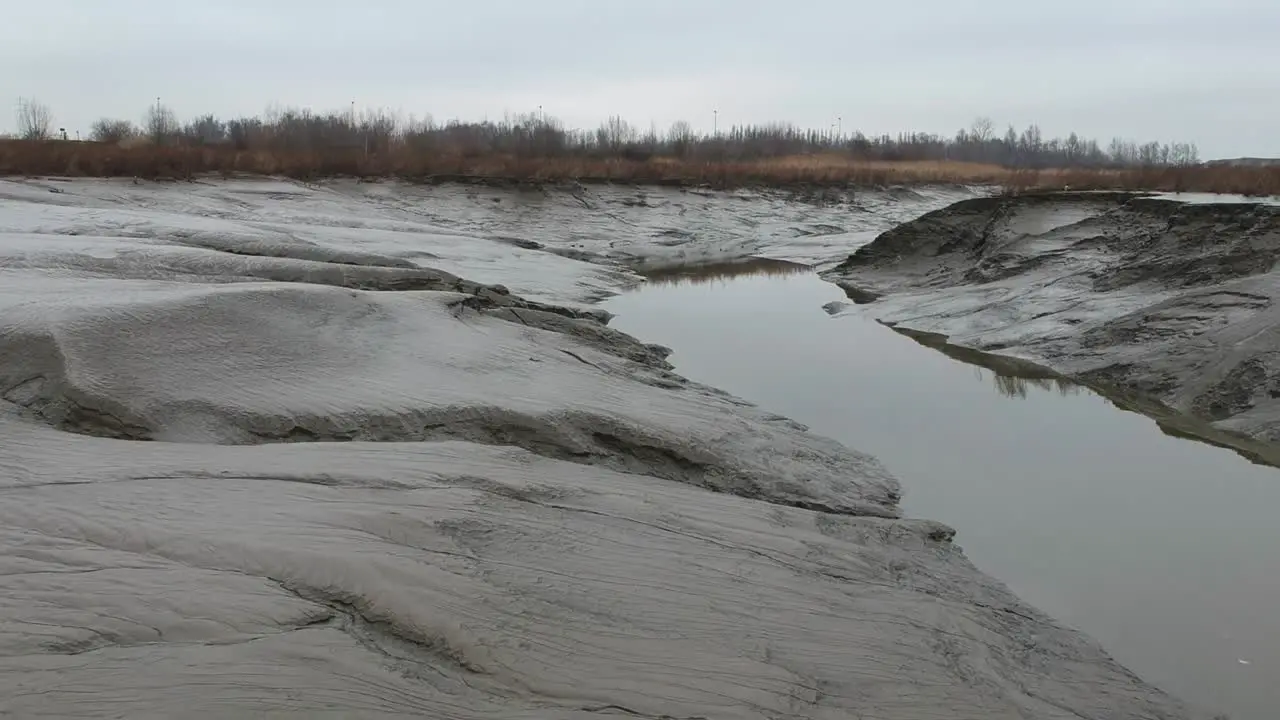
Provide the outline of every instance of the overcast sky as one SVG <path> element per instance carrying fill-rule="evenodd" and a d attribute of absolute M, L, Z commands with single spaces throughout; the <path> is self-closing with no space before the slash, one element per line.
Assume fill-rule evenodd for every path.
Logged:
<path fill-rule="evenodd" d="M 440 120 L 498 118 L 504 113 L 543 109 L 574 127 L 593 127 L 613 113 L 643 128 L 683 118 L 708 131 L 718 110 L 721 125 L 775 121 L 827 128 L 840 116 L 844 130 L 872 133 L 914 130 L 952 134 L 979 115 L 991 116 L 999 126 L 1038 123 L 1047 137 L 1075 131 L 1090 137 L 1196 141 L 1204 158 L 1250 155 L 1280 156 L 1280 0 L 884 0 L 767 0 L 416 0 L 57 0 L 45 3 L 6 3 L 0 30 L 0 91 L 11 111 L 0 116 L 0 131 L 15 130 L 18 99 L 30 96 L 53 108 L 57 126 L 86 133 L 93 120 L 108 115 L 137 121 L 158 96 L 183 119 L 209 111 L 224 117 L 260 113 L 272 105 L 330 109 L 381 107 Z"/>

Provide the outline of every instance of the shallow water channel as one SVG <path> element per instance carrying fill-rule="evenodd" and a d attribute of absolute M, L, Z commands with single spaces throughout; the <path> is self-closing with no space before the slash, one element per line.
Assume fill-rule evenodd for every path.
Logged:
<path fill-rule="evenodd" d="M 903 482 L 906 514 L 940 520 L 958 529 L 956 541 L 980 568 L 1003 581 L 1024 599 L 1100 641 L 1121 662 L 1148 680 L 1201 707 L 1240 720 L 1273 720 L 1280 712 L 1280 470 L 1252 463 L 1228 450 L 1166 435 L 1146 417 L 1119 409 L 1090 390 L 1060 382 L 1002 376 L 948 357 L 854 312 L 831 317 L 822 306 L 844 299 L 843 292 L 799 266 L 758 261 L 652 275 L 648 284 L 605 302 L 617 329 L 672 348 L 677 372 L 798 420 L 817 432 L 879 457 Z"/>

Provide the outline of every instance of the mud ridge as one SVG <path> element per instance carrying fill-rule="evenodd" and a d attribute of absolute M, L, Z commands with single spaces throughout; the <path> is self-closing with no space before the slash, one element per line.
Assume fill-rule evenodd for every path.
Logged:
<path fill-rule="evenodd" d="M 898 513 L 872 504 L 840 505 L 809 498 L 781 495 L 770 479 L 739 468 L 732 458 L 719 452 L 647 434 L 641 429 L 605 416 L 576 413 L 537 417 L 497 407 L 471 407 L 436 411 L 420 411 L 397 416 L 375 417 L 364 415 L 348 419 L 331 416 L 287 420 L 274 425 L 265 417 L 247 426 L 246 444 L 313 442 L 425 442 L 462 441 L 486 445 L 517 447 L 544 457 L 578 464 L 599 466 L 627 474 L 648 475 L 712 490 L 794 507 L 835 514 L 895 518 Z"/>
<path fill-rule="evenodd" d="M 774 479 L 736 461 L 732 455 L 666 436 L 652 435 L 637 426 L 602 415 L 570 412 L 536 417 L 501 407 L 474 407 L 408 411 L 397 415 L 361 413 L 352 415 L 228 417 L 226 422 L 237 429 L 225 438 L 232 444 L 249 445 L 296 443 L 370 442 L 380 443 L 461 441 L 483 445 L 516 447 L 544 457 L 583 465 L 598 466 L 626 474 L 646 475 L 763 501 L 827 513 L 888 518 L 898 517 L 896 492 L 864 502 L 823 500 L 801 488 L 781 489 Z M 146 441 L 164 437 L 164 430 L 148 426 L 143 418 L 120 419 L 106 412 L 74 406 L 58 415 L 48 407 L 29 408 L 66 432 L 124 440 Z M 223 412 L 210 407 L 209 413 Z"/>
<path fill-rule="evenodd" d="M 216 232 L 188 231 L 180 231 L 161 235 L 158 239 L 179 245 L 204 249 L 241 256 L 302 260 L 344 265 L 409 269 L 418 269 L 414 263 L 404 259 L 378 254 L 336 249 L 285 236 L 279 239 L 265 238 L 261 235 L 240 235 Z"/>
<path fill-rule="evenodd" d="M 13 316 L 0 337 L 0 395 L 31 417 L 66 432 L 122 440 L 243 445 L 350 442 L 383 443 L 456 441 L 522 448 L 546 457 L 654 477 L 767 501 L 839 513 L 896 517 L 896 482 L 872 459 L 777 422 L 758 427 L 726 413 L 731 408 L 754 415 L 751 406 L 677 377 L 664 358 L 668 350 L 640 342 L 603 324 L 606 315 L 523 300 L 500 288 L 477 286 L 477 293 L 361 293 L 321 286 L 246 287 L 235 285 L 116 305 L 63 308 L 64 315 Z M 487 384 L 505 388 L 485 400 Z M 772 447 L 777 456 L 758 455 L 757 447 Z M 652 421 L 650 407 L 662 413 L 663 424 Z M 636 392 L 657 393 L 638 405 Z"/>

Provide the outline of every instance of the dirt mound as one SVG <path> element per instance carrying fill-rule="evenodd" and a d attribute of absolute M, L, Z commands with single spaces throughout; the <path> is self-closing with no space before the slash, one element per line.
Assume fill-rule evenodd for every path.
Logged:
<path fill-rule="evenodd" d="M 861 268 L 890 269 L 899 274 L 924 273 L 931 284 L 983 283 L 1029 271 L 1049 257 L 1090 250 L 1108 256 L 1107 265 L 1091 275 L 1097 290 L 1105 291 L 1152 280 L 1173 287 L 1203 286 L 1270 271 L 1280 250 L 1280 207 L 1266 204 L 1190 204 L 1126 193 L 1061 193 L 1004 198 L 998 197 L 968 200 L 928 214 L 883 233 L 830 271 L 838 276 Z"/>

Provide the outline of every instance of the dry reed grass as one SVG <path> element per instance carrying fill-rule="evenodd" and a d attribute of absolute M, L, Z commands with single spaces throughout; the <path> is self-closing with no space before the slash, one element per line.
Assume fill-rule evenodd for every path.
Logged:
<path fill-rule="evenodd" d="M 321 152 L 240 150 L 227 146 L 159 146 L 144 144 L 123 145 L 93 142 L 0 140 L 0 175 L 36 175 L 161 178 L 185 178 L 208 173 L 277 175 L 301 179 L 348 176 L 367 177 L 396 177 L 408 180 L 466 180 L 490 182 L 607 182 L 672 185 L 697 185 L 725 188 L 761 186 L 784 188 L 802 186 L 877 187 L 894 185 L 959 184 L 999 186 L 1010 192 L 1053 189 L 1170 191 L 1232 193 L 1255 196 L 1280 195 L 1280 167 L 1197 166 L 1156 168 L 1015 170 L 994 165 L 949 161 L 863 161 L 835 154 L 802 155 L 747 161 L 716 161 L 662 157 L 639 159 L 581 154 L 531 158 L 507 154 L 465 154 L 454 151 L 421 152 L 399 145 L 384 153 L 367 154 L 361 149 L 332 149 Z"/>

